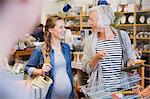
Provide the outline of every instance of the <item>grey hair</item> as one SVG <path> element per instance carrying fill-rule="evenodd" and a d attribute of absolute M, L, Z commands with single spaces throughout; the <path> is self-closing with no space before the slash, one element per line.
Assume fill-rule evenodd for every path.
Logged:
<path fill-rule="evenodd" d="M 99 27 L 104 27 L 109 26 L 114 23 L 115 18 L 115 14 L 114 13 L 110 7 L 109 5 L 100 5 L 96 6 L 93 6 L 93 7 L 89 9 L 89 13 L 92 12 L 94 12 L 95 10 L 98 21 L 97 23 Z"/>

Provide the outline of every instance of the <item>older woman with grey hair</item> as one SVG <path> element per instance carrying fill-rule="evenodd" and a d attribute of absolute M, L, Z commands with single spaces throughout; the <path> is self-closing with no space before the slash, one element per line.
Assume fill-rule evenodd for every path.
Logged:
<path fill-rule="evenodd" d="M 102 5 L 95 6 L 90 9 L 89 10 L 89 23 L 93 30 L 93 32 L 89 37 L 85 39 L 85 44 L 83 52 L 83 71 L 88 73 L 90 76 L 89 82 L 92 83 L 96 82 L 94 81 L 99 81 L 99 83 L 104 85 L 104 87 L 113 87 L 117 85 L 122 83 L 122 77 L 123 79 L 125 75 L 126 74 L 121 72 L 121 68 L 126 65 L 129 66 L 135 65 L 134 58 L 134 56 L 132 52 L 131 43 L 128 34 L 124 31 L 114 29 L 111 25 L 114 22 L 115 16 L 109 5 L 104 4 Z"/>

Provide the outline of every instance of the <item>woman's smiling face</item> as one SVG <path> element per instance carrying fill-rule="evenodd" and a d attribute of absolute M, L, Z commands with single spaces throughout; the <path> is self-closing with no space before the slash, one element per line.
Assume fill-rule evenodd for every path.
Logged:
<path fill-rule="evenodd" d="M 97 23 L 98 19 L 97 18 L 96 13 L 97 12 L 93 11 L 89 13 L 89 17 L 88 22 L 91 27 L 95 33 L 96 32 L 97 32 L 98 27 Z"/>
<path fill-rule="evenodd" d="M 53 37 L 54 36 L 56 39 L 60 39 L 58 40 L 64 39 L 65 35 L 65 30 L 66 32 L 65 25 L 65 24 L 63 20 L 57 20 L 54 27 L 53 28 L 51 32 Z"/>

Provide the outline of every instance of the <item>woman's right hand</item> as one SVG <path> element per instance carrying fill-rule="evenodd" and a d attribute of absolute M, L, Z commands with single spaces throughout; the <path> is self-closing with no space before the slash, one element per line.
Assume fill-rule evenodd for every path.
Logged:
<path fill-rule="evenodd" d="M 105 58 L 106 57 L 106 53 L 103 49 L 102 51 L 98 51 L 95 56 L 98 60 L 101 60 Z"/>
<path fill-rule="evenodd" d="M 43 75 L 43 70 L 41 69 L 36 69 L 33 71 L 33 75 Z"/>
<path fill-rule="evenodd" d="M 50 71 L 52 67 L 50 64 L 51 63 L 44 63 L 42 67 L 43 72 L 45 73 Z"/>
<path fill-rule="evenodd" d="M 95 57 L 92 58 L 89 63 L 90 68 L 94 70 L 96 69 L 97 65 L 99 62 L 99 60 L 101 60 L 105 58 L 106 56 L 106 52 L 102 50 L 100 51 L 98 51 L 95 56 Z"/>
<path fill-rule="evenodd" d="M 42 67 L 42 69 L 35 69 L 33 73 L 33 75 L 43 75 L 45 73 L 50 71 L 52 67 L 50 64 L 48 64 L 44 63 Z"/>

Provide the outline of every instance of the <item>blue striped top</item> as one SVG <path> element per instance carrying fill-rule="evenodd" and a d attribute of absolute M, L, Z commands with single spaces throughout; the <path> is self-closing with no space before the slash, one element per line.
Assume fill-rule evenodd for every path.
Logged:
<path fill-rule="evenodd" d="M 115 37 L 114 40 L 107 40 L 103 41 L 101 40 L 97 40 L 96 48 L 96 52 L 101 51 L 99 50 L 104 50 L 106 52 L 106 56 L 105 59 L 99 61 L 99 63 L 102 68 L 102 76 L 104 88 L 108 88 L 116 86 L 120 84 L 121 84 L 121 75 L 122 59 L 122 48 L 119 40 L 118 37 Z"/>

